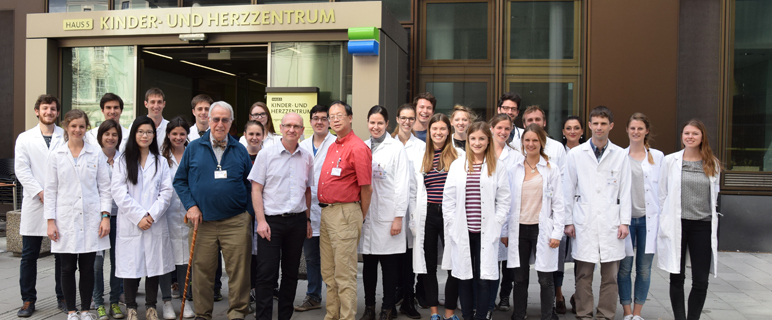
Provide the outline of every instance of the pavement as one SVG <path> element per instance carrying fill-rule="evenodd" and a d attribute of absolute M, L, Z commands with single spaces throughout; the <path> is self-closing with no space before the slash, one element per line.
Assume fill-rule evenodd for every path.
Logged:
<path fill-rule="evenodd" d="M 719 276 L 715 278 L 711 277 L 706 303 L 701 319 L 729 319 L 733 320 L 754 319 L 772 319 L 772 258 L 772 254 L 721 252 L 719 256 Z M 0 305 L 0 320 L 17 319 L 16 313 L 21 304 L 18 282 L 20 258 L 14 257 L 6 249 L 4 237 L 0 237 Z M 52 254 L 39 259 L 37 287 L 38 294 L 37 311 L 30 319 L 66 319 L 66 315 L 56 308 L 54 289 L 54 259 Z M 652 281 L 648 297 L 643 309 L 644 319 L 673 319 L 668 290 L 668 274 L 658 269 L 655 262 L 652 272 Z M 539 319 L 539 287 L 536 274 L 532 267 L 530 278 L 528 312 L 528 319 Z M 227 319 L 227 272 L 223 277 L 224 286 L 223 290 L 224 300 L 214 304 L 214 319 Z M 567 264 L 563 290 L 567 300 L 574 291 L 573 264 Z M 325 316 L 324 308 L 305 312 L 295 312 L 293 316 L 294 320 L 321 319 Z M 357 320 L 362 315 L 364 308 L 364 291 L 361 279 L 361 262 L 358 275 L 359 291 Z M 306 280 L 299 280 L 294 304 L 300 304 L 304 297 L 307 284 Z M 444 298 L 442 294 L 446 276 L 445 271 L 438 271 L 440 299 Z M 496 320 L 510 319 L 511 312 L 496 311 L 492 318 Z M 379 280 L 376 309 L 380 310 L 381 295 L 382 291 Z M 429 309 L 419 309 L 423 319 L 429 319 L 430 315 Z M 144 289 L 142 285 L 137 300 L 141 306 L 144 299 Z M 594 289 L 597 293 L 600 275 L 596 270 Z M 574 319 L 574 315 L 569 311 L 567 315 L 559 315 L 559 319 Z M 691 284 L 691 274 L 688 269 L 686 282 L 687 292 Z M 622 309 L 620 305 L 617 310 L 616 319 L 622 319 Z M 179 314 L 180 301 L 176 298 L 173 303 Z M 140 319 L 144 319 L 144 307 L 139 306 Z M 109 259 L 106 259 L 104 271 L 109 272 Z M 274 303 L 273 319 L 277 319 L 276 303 Z M 397 319 L 407 320 L 407 316 L 401 315 Z M 249 315 L 246 319 L 254 319 L 254 315 Z M 110 291 L 107 283 L 105 291 Z M 440 307 L 440 314 L 445 310 Z"/>

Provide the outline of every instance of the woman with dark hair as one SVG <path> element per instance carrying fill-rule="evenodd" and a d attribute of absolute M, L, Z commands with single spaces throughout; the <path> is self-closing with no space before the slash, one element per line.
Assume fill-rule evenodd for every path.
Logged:
<path fill-rule="evenodd" d="M 280 143 L 281 135 L 277 134 L 275 130 L 270 111 L 264 102 L 257 101 L 250 107 L 249 116 L 249 120 L 252 121 L 252 120 L 260 122 L 264 128 L 263 147 L 268 147 L 276 143 Z M 240 143 L 246 147 L 248 146 L 246 134 L 239 139 Z"/>
<path fill-rule="evenodd" d="M 52 240 L 50 252 L 59 254 L 62 261 L 61 280 L 63 292 L 67 306 L 68 320 L 92 319 L 93 315 L 89 312 L 94 286 L 94 263 L 97 251 L 105 250 L 110 248 L 109 238 L 105 238 L 110 232 L 110 213 L 111 206 L 109 169 L 106 157 L 97 147 L 84 142 L 88 120 L 86 113 L 78 109 L 73 109 L 65 114 L 63 123 L 65 143 L 49 154 L 44 191 L 44 216 L 48 223 L 47 236 Z M 81 300 L 81 314 L 76 307 L 76 291 L 79 287 Z M 80 271 L 80 285 L 76 287 L 76 270 Z"/>
<path fill-rule="evenodd" d="M 156 129 L 152 119 L 142 115 L 133 122 L 125 151 L 113 169 L 112 186 L 112 195 L 118 206 L 117 225 L 116 255 L 122 259 L 117 265 L 116 276 L 124 279 L 125 302 L 127 306 L 128 320 L 137 320 L 137 308 L 136 297 L 140 279 L 146 276 L 145 291 L 146 320 L 157 320 L 156 303 L 160 276 L 175 270 L 172 245 L 165 215 L 173 194 L 172 182 L 168 164 L 161 159 L 156 139 Z"/>
<path fill-rule="evenodd" d="M 417 162 L 413 173 L 417 182 L 415 210 L 411 211 L 411 228 L 415 236 L 413 258 L 413 269 L 422 279 L 425 295 L 431 311 L 431 320 L 442 320 L 438 310 L 439 302 L 438 297 L 437 262 L 439 257 L 438 246 L 438 241 L 442 241 L 445 249 L 443 257 L 449 256 L 449 235 L 446 231 L 442 210 L 443 192 L 451 163 L 457 159 L 465 156 L 464 152 L 456 148 L 451 140 L 451 124 L 449 118 L 440 112 L 432 116 L 428 123 L 428 131 L 425 151 L 421 160 Z M 449 271 L 445 287 L 445 308 L 444 319 L 451 319 L 458 320 L 455 311 L 458 300 L 458 280 Z"/>
<path fill-rule="evenodd" d="M 562 128 L 563 137 L 562 137 L 561 141 L 566 149 L 566 153 L 571 149 L 585 142 L 586 140 L 584 136 L 584 128 L 582 120 L 578 116 L 571 115 L 564 120 Z"/>
<path fill-rule="evenodd" d="M 539 124 L 532 124 L 526 127 L 521 137 L 523 149 L 526 154 L 526 158 L 514 164 L 509 174 L 509 183 L 512 196 L 510 213 L 502 241 L 508 245 L 508 253 L 507 266 L 514 269 L 513 311 L 511 319 L 521 320 L 526 318 L 526 314 L 531 257 L 535 256 L 535 268 L 537 272 L 540 286 L 541 320 L 558 319 L 553 307 L 554 301 L 554 286 L 552 273 L 558 269 L 558 248 L 564 232 L 564 203 L 560 167 L 555 163 L 550 163 L 550 159 L 545 150 L 548 135 Z"/>
<path fill-rule="evenodd" d="M 692 119 L 682 127 L 681 138 L 683 150 L 667 155 L 662 163 L 659 179 L 659 199 L 661 211 L 659 218 L 659 228 L 657 240 L 658 267 L 670 273 L 670 298 L 675 320 L 699 319 L 706 299 L 710 269 L 717 276 L 717 230 L 718 226 L 717 199 L 719 188 L 721 163 L 714 155 L 710 146 L 705 125 L 700 120 Z M 692 286 L 688 301 L 688 315 L 684 298 L 684 289 L 686 254 L 687 248 L 691 261 Z"/>
<path fill-rule="evenodd" d="M 409 192 L 409 166 L 407 156 L 402 144 L 387 133 L 388 121 L 388 112 L 381 106 L 375 105 L 368 113 L 368 129 L 372 137 L 365 142 L 372 152 L 372 182 L 373 192 L 367 216 L 362 226 L 359 250 L 363 257 L 363 276 L 366 310 L 361 320 L 375 320 L 375 291 L 377 283 L 377 269 L 380 262 L 382 271 L 383 301 L 379 320 L 389 320 L 396 316 L 392 312 L 399 273 L 400 254 L 405 253 L 407 245 L 405 235 L 402 231 L 404 227 L 403 218 L 408 210 Z"/>
<path fill-rule="evenodd" d="M 109 312 L 114 318 L 119 319 L 123 318 L 123 314 L 120 308 L 119 303 L 120 296 L 123 292 L 122 281 L 115 276 L 116 266 L 115 250 L 116 218 L 118 208 L 111 196 L 112 207 L 110 213 L 110 230 L 112 230 L 109 235 L 111 250 L 109 250 L 111 263 L 110 270 L 110 308 Z M 119 147 L 122 140 L 122 134 L 123 128 L 114 120 L 105 120 L 97 129 L 96 139 L 104 154 L 106 156 L 109 167 L 109 176 L 112 177 L 112 169 L 116 159 L 120 157 Z M 109 320 L 108 313 L 104 305 L 104 275 L 103 268 L 104 256 L 105 250 L 97 253 L 94 266 L 95 276 L 93 300 L 97 312 L 97 316 L 99 320 Z"/>
<path fill-rule="evenodd" d="M 445 232 L 450 237 L 448 255 L 443 256 L 443 269 L 452 269 L 452 275 L 459 279 L 459 289 L 464 319 L 489 319 L 490 288 L 499 277 L 498 263 L 498 246 L 503 225 L 510 207 L 510 195 L 507 170 L 504 166 L 498 165 L 493 144 L 493 138 L 488 123 L 479 121 L 470 125 L 467 131 L 466 157 L 457 159 L 450 165 L 443 193 L 442 210 L 445 223 Z"/>
<path fill-rule="evenodd" d="M 254 120 L 249 120 L 245 125 L 244 136 L 247 143 L 246 147 L 251 160 L 253 164 L 259 152 L 263 147 L 263 141 L 265 137 L 265 128 L 261 122 Z M 252 247 L 255 249 L 257 247 Z"/>
<path fill-rule="evenodd" d="M 175 191 L 172 196 L 169 206 L 165 214 L 172 246 L 177 281 L 184 281 L 186 274 L 189 256 L 188 235 L 190 229 L 184 222 L 184 218 L 187 212 Z M 183 118 L 178 116 L 170 120 L 166 128 L 166 134 L 161 149 L 162 155 L 170 170 L 170 178 L 172 182 L 188 142 L 189 125 Z M 161 276 L 159 280 L 164 304 L 163 309 L 163 318 L 169 320 L 176 320 L 176 315 L 171 301 L 173 297 L 171 291 L 173 271 Z M 183 318 L 191 318 L 195 316 L 192 307 L 192 303 L 187 303 L 183 311 Z M 187 297 L 192 297 L 190 291 Z"/>

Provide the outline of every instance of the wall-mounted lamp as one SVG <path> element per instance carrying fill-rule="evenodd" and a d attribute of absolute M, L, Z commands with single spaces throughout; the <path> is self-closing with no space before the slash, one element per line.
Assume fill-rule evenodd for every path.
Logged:
<path fill-rule="evenodd" d="M 207 35 L 203 33 L 196 33 L 192 34 L 180 34 L 178 38 L 182 41 L 189 42 L 202 42 L 207 40 Z"/>

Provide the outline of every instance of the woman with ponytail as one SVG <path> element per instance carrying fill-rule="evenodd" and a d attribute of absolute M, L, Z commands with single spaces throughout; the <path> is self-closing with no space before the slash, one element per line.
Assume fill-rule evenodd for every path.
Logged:
<path fill-rule="evenodd" d="M 713 153 L 710 147 L 705 126 L 700 120 L 694 119 L 687 122 L 682 128 L 681 138 L 683 150 L 666 156 L 661 167 L 659 181 L 659 201 L 661 209 L 657 239 L 658 267 L 670 273 L 670 298 L 675 320 L 699 319 L 706 299 L 710 269 L 712 264 L 714 276 L 717 276 L 717 230 L 718 226 L 717 199 L 719 191 L 720 163 Z M 689 296 L 687 316 L 684 298 L 684 288 L 686 253 L 688 248 L 692 270 L 692 288 Z"/>
<path fill-rule="evenodd" d="M 628 154 L 631 168 L 631 192 L 632 214 L 629 228 L 630 236 L 626 238 L 626 257 L 621 261 L 618 273 L 618 285 L 620 301 L 624 312 L 624 320 L 644 320 L 641 316 L 641 310 L 647 298 L 651 279 L 651 267 L 654 254 L 656 250 L 656 240 L 658 227 L 659 205 L 657 199 L 659 187 L 658 180 L 660 169 L 664 155 L 661 151 L 650 148 L 650 122 L 647 116 L 641 113 L 634 113 L 627 122 L 626 129 L 630 142 L 629 147 L 625 150 Z M 634 259 L 636 272 L 634 287 L 631 278 Z M 634 291 L 634 306 L 630 306 L 633 302 Z"/>

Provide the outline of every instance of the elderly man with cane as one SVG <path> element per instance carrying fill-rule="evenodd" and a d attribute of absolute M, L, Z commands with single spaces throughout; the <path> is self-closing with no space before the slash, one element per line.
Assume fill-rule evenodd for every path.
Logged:
<path fill-rule="evenodd" d="M 251 168 L 251 160 L 244 146 L 228 134 L 233 121 L 233 109 L 227 102 L 219 101 L 212 104 L 209 111 L 210 130 L 200 138 L 190 143 L 185 152 L 174 180 L 174 187 L 187 211 L 186 217 L 192 224 L 198 238 L 195 243 L 193 259 L 193 296 L 196 319 L 212 320 L 214 277 L 217 266 L 217 260 L 211 257 L 217 256 L 218 246 L 222 248 L 226 270 L 229 276 L 229 308 L 227 314 L 228 319 L 244 319 L 248 312 L 249 304 L 251 249 L 251 228 L 253 216 L 250 197 L 251 185 L 247 178 Z"/>

